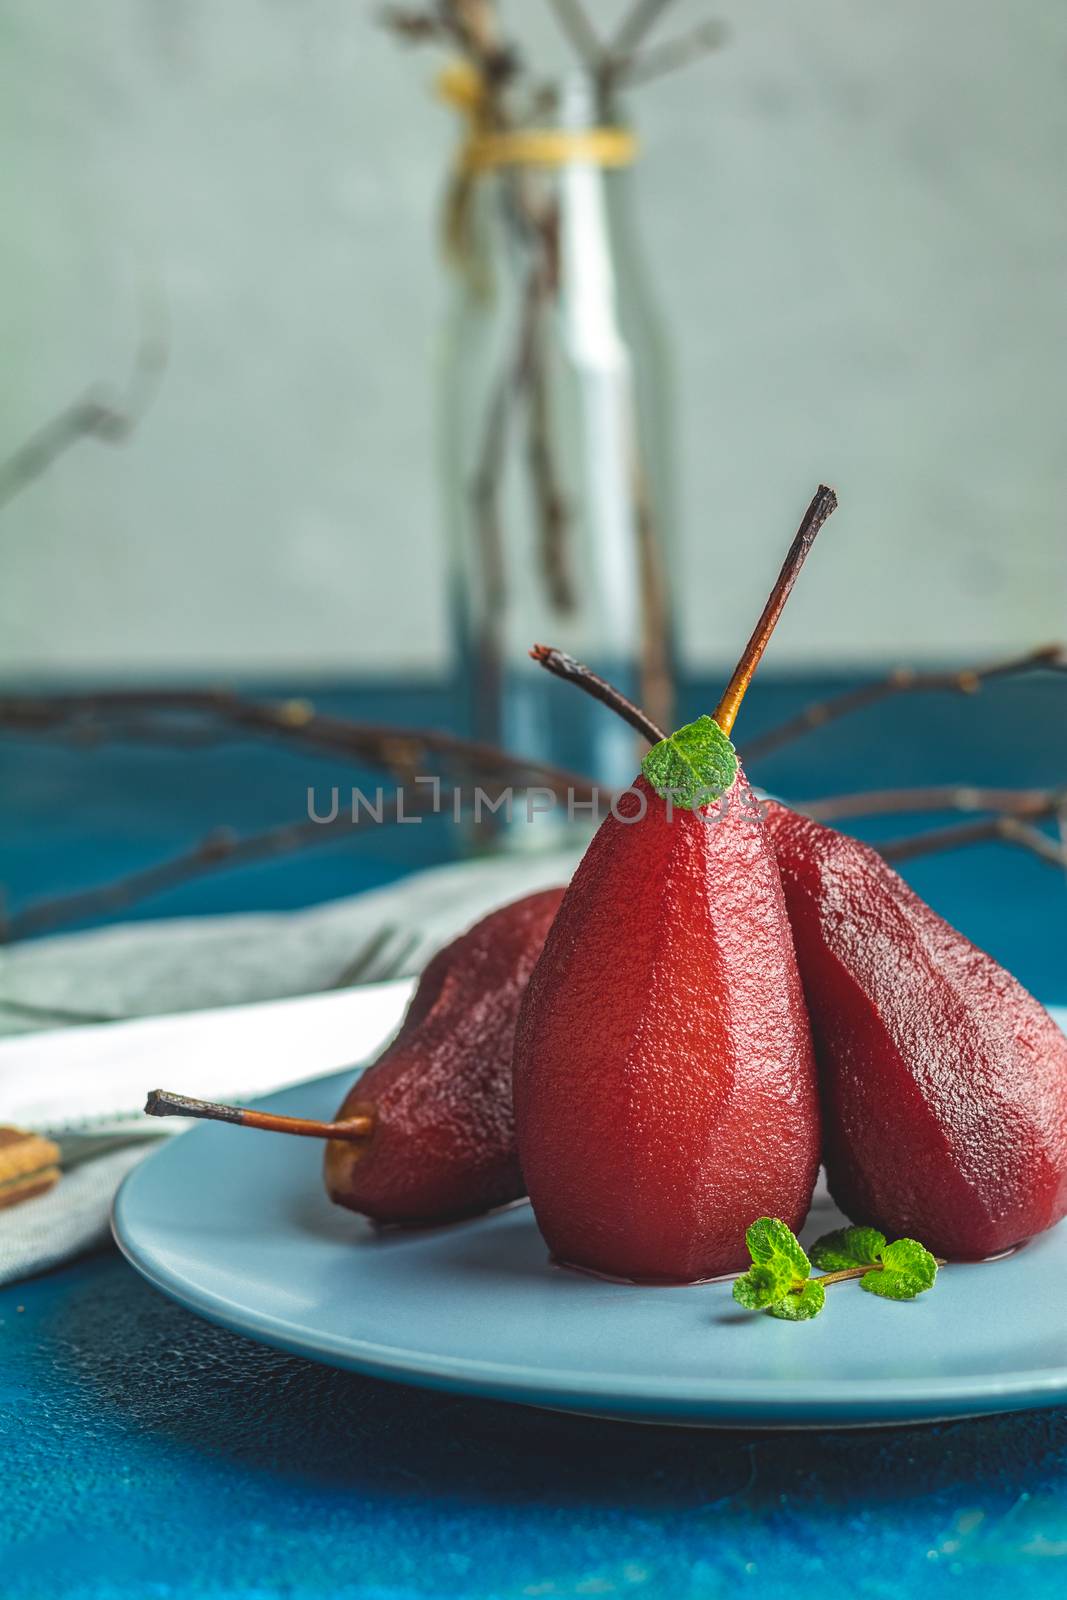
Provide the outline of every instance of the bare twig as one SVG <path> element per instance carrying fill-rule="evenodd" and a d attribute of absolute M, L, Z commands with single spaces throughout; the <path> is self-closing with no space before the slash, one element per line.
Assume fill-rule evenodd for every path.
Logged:
<path fill-rule="evenodd" d="M 644 50 L 618 59 L 613 69 L 613 80 L 626 87 L 633 87 L 650 82 L 679 70 L 722 48 L 729 38 L 729 29 L 723 22 L 710 21 L 680 36 Z"/>
<path fill-rule="evenodd" d="M 335 820 L 319 822 L 305 819 L 239 838 L 230 828 L 218 828 L 190 848 L 169 859 L 95 887 L 65 895 L 38 900 L 8 918 L 0 928 L 0 942 L 9 943 L 74 922 L 125 909 L 152 896 L 219 871 L 294 854 L 357 830 L 367 818 L 340 813 Z M 383 801 L 383 822 L 396 822 L 398 813 L 408 817 L 424 814 L 432 807 L 432 796 L 426 793 L 410 794 L 401 790 L 387 810 Z"/>
<path fill-rule="evenodd" d="M 1061 644 L 1051 644 L 1030 651 L 1023 655 L 982 667 L 962 670 L 924 672 L 902 667 L 895 670 L 886 679 L 851 690 L 813 704 L 794 717 L 746 742 L 740 753 L 746 762 L 761 758 L 817 728 L 902 693 L 944 691 L 973 695 L 988 681 L 1039 670 L 1067 673 L 1067 647 Z"/>
<path fill-rule="evenodd" d="M 33 902 L 17 913 L 0 916 L 0 944 L 13 942 L 63 925 L 122 910 L 152 896 L 222 870 L 287 857 L 358 831 L 369 823 L 385 825 L 414 820 L 450 807 L 435 791 L 422 787 L 416 791 L 400 786 L 391 801 L 382 796 L 374 814 L 368 810 L 340 811 L 334 818 L 317 821 L 310 817 L 242 837 L 229 828 L 218 828 L 189 848 L 166 860 L 89 889 Z M 551 779 L 547 769 L 540 769 L 541 786 L 559 797 L 582 803 L 600 797 L 588 780 L 563 773 Z M 479 786 L 487 802 L 496 804 L 514 775 L 527 778 L 537 767 L 518 761 L 511 776 L 505 772 Z"/>
<path fill-rule="evenodd" d="M 495 115 L 501 114 L 498 99 L 499 90 L 518 72 L 519 60 L 516 50 L 502 39 L 494 0 L 438 0 L 438 13 L 442 27 L 469 57 L 478 70 L 489 92 Z"/>
<path fill-rule="evenodd" d="M 515 757 L 493 746 L 436 729 L 414 729 L 392 724 L 368 724 L 318 712 L 310 701 L 259 702 L 223 689 L 140 690 L 135 689 L 51 694 L 0 695 L 0 729 L 19 733 L 56 732 L 90 724 L 99 736 L 116 717 L 125 738 L 149 716 L 194 715 L 243 731 L 338 754 L 405 775 L 413 774 L 427 758 L 437 758 L 467 775 L 537 779 L 564 786 L 584 780 L 549 763 Z M 152 736 L 162 737 L 162 730 L 157 722 Z M 130 725 L 131 712 L 140 722 Z"/>
<path fill-rule="evenodd" d="M 146 414 L 156 396 L 168 358 L 169 342 L 164 311 L 160 309 L 152 316 L 146 315 L 131 374 L 124 393 L 117 394 L 94 388 L 62 410 L 23 443 L 0 466 L 0 508 L 7 504 L 46 472 L 64 454 L 81 439 L 90 438 L 115 446 L 126 443 Z"/>
<path fill-rule="evenodd" d="M 892 862 L 903 862 L 927 855 L 983 842 L 1002 841 L 1024 848 L 1050 864 L 1067 869 L 1067 849 L 1041 830 L 1015 816 L 999 815 L 992 817 L 932 830 L 874 846 L 884 858 Z"/>
<path fill-rule="evenodd" d="M 384 27 L 409 43 L 418 43 L 444 37 L 444 31 L 440 19 L 431 12 L 397 5 L 383 7 L 380 20 Z"/>
<path fill-rule="evenodd" d="M 549 4 L 561 29 L 583 62 L 592 69 L 599 70 L 604 57 L 603 45 L 580 0 L 549 0 Z"/>
<path fill-rule="evenodd" d="M 674 0 L 636 0 L 629 11 L 625 14 L 611 39 L 608 48 L 611 58 L 624 58 L 630 55 L 640 46 L 647 35 L 656 24 L 663 12 L 672 4 Z"/>
<path fill-rule="evenodd" d="M 797 808 L 813 819 L 822 822 L 836 821 L 855 817 L 926 811 L 994 812 L 1025 818 L 1038 819 L 1051 816 L 1067 803 L 1067 789 L 1016 789 L 990 788 L 960 784 L 867 791 L 833 796 L 811 801 L 797 802 Z"/>
<path fill-rule="evenodd" d="M 996 816 L 933 830 L 875 846 L 887 860 L 899 861 L 988 840 L 999 840 L 1024 848 L 1049 863 L 1067 869 L 1067 841 L 1063 837 L 1063 821 L 1067 808 L 1067 790 L 1009 790 L 954 787 L 873 792 L 802 803 L 797 809 L 816 820 L 894 810 L 1000 808 Z M 653 743 L 663 737 L 661 730 L 617 689 L 570 656 L 549 646 L 537 645 L 529 653 L 538 664 L 597 699 Z M 1032 823 L 1056 816 L 1062 833 L 1059 845 Z"/>
<path fill-rule="evenodd" d="M 212 873 L 224 867 L 235 867 L 295 853 L 320 842 L 325 843 L 354 827 L 350 816 L 331 823 L 317 824 L 307 820 L 241 838 L 225 827 L 214 831 L 185 852 L 98 886 L 69 894 L 40 899 L 7 918 L 0 928 L 0 942 L 8 943 L 51 930 L 63 925 L 125 909 L 154 895 Z"/>
<path fill-rule="evenodd" d="M 557 475 L 553 446 L 550 410 L 549 377 L 544 347 L 544 313 L 539 301 L 532 333 L 527 372 L 527 461 L 534 505 L 539 525 L 542 569 L 551 606 L 556 612 L 569 613 L 576 608 L 577 598 L 567 536 L 570 523 L 569 508 Z"/>

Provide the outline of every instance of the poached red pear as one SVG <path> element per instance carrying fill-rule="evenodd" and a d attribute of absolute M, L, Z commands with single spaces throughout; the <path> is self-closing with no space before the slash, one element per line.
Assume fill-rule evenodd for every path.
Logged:
<path fill-rule="evenodd" d="M 563 895 L 562 889 L 548 889 L 499 908 L 437 953 L 423 972 L 400 1029 L 381 1056 L 356 1079 L 333 1122 L 312 1121 L 201 1101 L 156 1090 L 148 1097 L 148 1114 L 193 1116 L 326 1140 L 325 1185 L 333 1202 L 380 1222 L 410 1225 L 450 1221 L 482 1212 L 520 1197 L 525 1191 L 515 1146 L 511 1085 L 513 1039 L 521 996 Z"/>
<path fill-rule="evenodd" d="M 817 1093 L 808 1023 L 775 858 L 743 774 L 731 755 L 732 773 L 719 794 L 697 810 L 669 804 L 644 775 L 601 826 L 569 887 L 526 991 L 516 1036 L 514 1094 L 520 1161 L 540 1230 L 557 1260 L 626 1281 L 689 1283 L 746 1266 L 745 1229 L 758 1215 L 776 1215 L 796 1230 L 807 1214 L 819 1161 Z"/>
<path fill-rule="evenodd" d="M 767 605 L 717 710 L 653 746 L 638 778 L 601 825 L 571 882 L 526 991 L 515 1036 L 514 1091 L 519 1155 L 538 1226 L 557 1261 L 615 1278 L 641 1282 L 691 1282 L 745 1267 L 745 1229 L 759 1215 L 775 1216 L 797 1229 L 806 1217 L 819 1162 L 819 1116 L 811 1038 L 780 879 L 761 814 L 728 737 L 740 702 L 815 534 L 837 503 L 831 490 L 821 489 L 813 500 Z M 547 666 L 553 651 L 533 652 Z"/>
<path fill-rule="evenodd" d="M 821 1089 L 825 1160 L 831 1194 L 845 1214 L 890 1236 L 917 1236 L 937 1255 L 971 1260 L 1003 1252 L 1067 1215 L 1067 1039 L 1041 1005 L 1005 970 L 935 913 L 871 847 L 772 802 L 764 809 L 782 880 L 813 1032 Z"/>
<path fill-rule="evenodd" d="M 366 1143 L 331 1140 L 325 1152 L 325 1184 L 331 1200 L 381 1221 L 411 1223 L 450 1220 L 482 1212 L 522 1196 L 525 1189 L 516 1149 L 512 1095 L 512 1053 L 521 997 L 562 899 L 563 889 L 554 888 L 522 898 L 492 913 L 436 955 L 425 970 L 398 1035 L 383 1055 L 357 1080 L 339 1110 L 337 1120 L 372 1112 L 375 1127 Z"/>

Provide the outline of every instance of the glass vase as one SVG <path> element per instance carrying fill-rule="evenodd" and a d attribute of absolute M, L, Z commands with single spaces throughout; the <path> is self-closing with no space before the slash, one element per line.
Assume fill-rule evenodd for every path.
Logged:
<path fill-rule="evenodd" d="M 671 431 L 665 345 L 643 273 L 631 210 L 631 170 L 600 161 L 593 141 L 564 140 L 549 165 L 523 161 L 466 174 L 452 185 L 446 229 L 452 284 L 443 355 L 440 434 L 459 701 L 469 735 L 521 755 L 582 773 L 610 792 L 632 783 L 642 749 L 634 734 L 611 713 L 532 663 L 528 652 L 535 643 L 559 646 L 614 682 L 663 726 L 671 727 L 674 674 L 669 548 Z M 552 843 L 575 825 L 559 807 L 532 828 L 520 802 L 510 826 L 496 825 L 512 845 Z M 571 133 L 604 126 L 588 83 L 576 78 L 561 96 L 558 127 Z"/>

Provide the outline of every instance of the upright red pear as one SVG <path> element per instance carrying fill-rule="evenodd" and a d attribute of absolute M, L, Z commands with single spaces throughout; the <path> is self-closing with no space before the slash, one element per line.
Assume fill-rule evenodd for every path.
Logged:
<path fill-rule="evenodd" d="M 745 1228 L 759 1215 L 772 1214 L 799 1228 L 807 1213 L 820 1156 L 817 1096 L 809 1028 L 779 876 L 760 813 L 728 737 L 741 698 L 814 535 L 836 503 L 829 490 L 816 495 L 760 623 L 716 712 L 654 745 L 640 776 L 596 834 L 566 894 L 524 996 L 516 1035 L 514 1093 L 520 1160 L 539 1226 L 554 1256 L 562 1262 L 628 1281 L 683 1282 L 708 1278 L 746 1265 Z"/>
<path fill-rule="evenodd" d="M 973 1259 L 1000 1253 L 1067 1215 L 1067 1038 L 1033 997 L 998 964 L 937 915 L 871 847 L 773 803 L 765 812 L 781 875 L 814 1037 L 822 1101 L 825 1159 L 831 1193 L 842 1210 L 856 1222 L 874 1225 L 891 1236 L 914 1235 L 940 1256 Z"/>

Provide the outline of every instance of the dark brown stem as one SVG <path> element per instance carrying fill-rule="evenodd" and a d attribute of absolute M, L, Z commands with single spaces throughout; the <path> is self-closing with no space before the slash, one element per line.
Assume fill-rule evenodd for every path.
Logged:
<path fill-rule="evenodd" d="M 553 647 L 537 644 L 528 652 L 533 660 L 557 677 L 578 687 L 613 711 L 653 745 L 668 736 L 619 690 L 571 656 Z"/>
<path fill-rule="evenodd" d="M 925 672 L 903 667 L 896 669 L 883 680 L 848 691 L 813 704 L 794 717 L 746 742 L 740 752 L 747 763 L 761 758 L 815 729 L 902 693 L 945 691 L 964 694 L 975 694 L 988 681 L 1039 670 L 1067 673 L 1067 647 L 1058 643 L 1043 646 L 1016 657 L 981 667 L 958 670 Z"/>
<path fill-rule="evenodd" d="M 742 701 L 752 677 L 768 643 L 809 551 L 820 529 L 837 506 L 837 496 L 831 488 L 821 484 L 812 498 L 761 616 L 745 648 L 713 717 L 725 734 L 730 734 Z"/>
<path fill-rule="evenodd" d="M 364 1142 L 374 1130 L 374 1118 L 370 1112 L 335 1122 L 329 1122 L 278 1115 L 230 1105 L 210 1102 L 157 1089 L 150 1092 L 145 1105 L 145 1114 L 158 1117 L 175 1116 L 220 1121 L 260 1130 L 304 1137 L 352 1142 Z"/>

